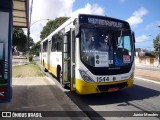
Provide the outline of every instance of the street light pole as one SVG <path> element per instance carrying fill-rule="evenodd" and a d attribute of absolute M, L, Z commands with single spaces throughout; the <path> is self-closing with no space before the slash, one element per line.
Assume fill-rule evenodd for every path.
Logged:
<path fill-rule="evenodd" d="M 30 28 L 36 23 L 43 20 L 48 20 L 49 22 L 49 19 L 42 19 L 38 20 L 34 22 L 30 25 L 28 26 L 27 35 L 27 55 L 28 53 L 27 57 L 28 55 L 28 61 L 29 59 L 29 44 L 30 32 Z"/>
<path fill-rule="evenodd" d="M 158 63 L 158 67 L 160 64 L 160 33 L 158 36 L 158 52 L 159 56 Z M 156 26 L 159 28 L 160 28 L 160 25 Z"/>
<path fill-rule="evenodd" d="M 27 50 L 28 62 L 29 60 L 29 44 L 30 32 L 30 25 L 28 26 L 27 37 Z"/>

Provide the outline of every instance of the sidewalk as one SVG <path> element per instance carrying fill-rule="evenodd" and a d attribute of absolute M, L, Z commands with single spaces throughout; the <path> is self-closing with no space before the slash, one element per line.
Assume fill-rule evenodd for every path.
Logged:
<path fill-rule="evenodd" d="M 138 68 L 144 68 L 150 70 L 154 70 L 157 71 L 155 70 L 160 71 L 160 64 L 159 66 L 149 65 L 144 65 L 136 64 L 135 67 Z"/>
<path fill-rule="evenodd" d="M 27 77 L 29 78 L 13 78 L 12 81 L 13 86 L 12 89 L 13 93 L 12 94 L 12 99 L 10 103 L 0 103 L 0 111 L 21 111 L 19 112 L 29 111 L 33 112 L 34 111 L 53 111 L 52 116 L 55 116 L 53 115 L 55 111 L 58 111 L 58 116 L 59 114 L 60 119 L 64 119 L 64 113 L 68 114 L 68 111 L 73 111 L 72 116 L 76 117 L 76 119 L 83 119 L 88 120 L 89 118 L 72 102 L 67 96 L 55 83 L 55 82 L 47 77 L 36 77 L 31 78 Z M 70 114 L 67 117 L 68 120 L 73 119 Z M 46 118 L 44 119 L 50 119 L 48 118 L 50 117 Z M 75 111 L 79 111 L 80 112 L 75 112 Z"/>
<path fill-rule="evenodd" d="M 150 68 L 145 66 L 141 66 L 137 67 L 136 65 L 135 72 L 135 77 L 138 77 L 151 80 L 158 82 L 160 82 L 160 69 L 159 68 L 155 69 L 157 68 Z"/>

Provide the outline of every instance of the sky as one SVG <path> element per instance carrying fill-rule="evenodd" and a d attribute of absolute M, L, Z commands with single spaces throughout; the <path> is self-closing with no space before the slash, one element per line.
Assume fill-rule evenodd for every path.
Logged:
<path fill-rule="evenodd" d="M 153 50 L 153 40 L 157 35 L 160 31 L 160 27 L 156 27 L 160 25 L 160 19 L 159 10 L 160 0 L 33 0 L 33 4 L 31 20 L 30 36 L 34 39 L 34 43 L 40 40 L 40 33 L 45 25 L 48 21 L 46 19 L 54 20 L 55 18 L 63 16 L 71 17 L 75 14 L 80 13 L 92 14 L 103 15 L 123 20 L 128 21 L 131 27 L 132 31 L 136 32 L 135 33 L 136 43 L 136 48 L 146 48 L 150 50 Z"/>

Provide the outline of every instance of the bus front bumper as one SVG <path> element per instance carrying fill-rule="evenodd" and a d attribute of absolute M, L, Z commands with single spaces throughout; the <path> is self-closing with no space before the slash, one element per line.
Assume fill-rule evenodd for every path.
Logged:
<path fill-rule="evenodd" d="M 79 94 L 92 94 L 96 93 L 109 92 L 113 92 L 126 88 L 132 87 L 133 85 L 134 78 L 130 78 L 130 79 L 118 81 L 116 82 L 100 83 L 89 83 L 82 80 L 76 79 L 76 92 Z"/>

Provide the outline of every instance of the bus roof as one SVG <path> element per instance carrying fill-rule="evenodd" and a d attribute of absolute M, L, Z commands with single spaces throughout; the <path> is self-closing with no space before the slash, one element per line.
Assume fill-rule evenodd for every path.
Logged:
<path fill-rule="evenodd" d="M 123 28 L 130 29 L 129 23 L 123 20 L 121 20 L 119 19 L 106 16 L 99 15 L 85 14 L 77 14 L 73 16 L 65 22 L 59 27 L 49 35 L 43 40 L 41 42 L 47 41 L 46 40 L 51 38 L 53 35 L 66 27 L 71 24 L 73 24 L 73 21 L 78 18 L 79 20 L 79 24 L 87 23 L 91 24 L 95 24 L 104 25 L 111 27 L 119 27 Z"/>

